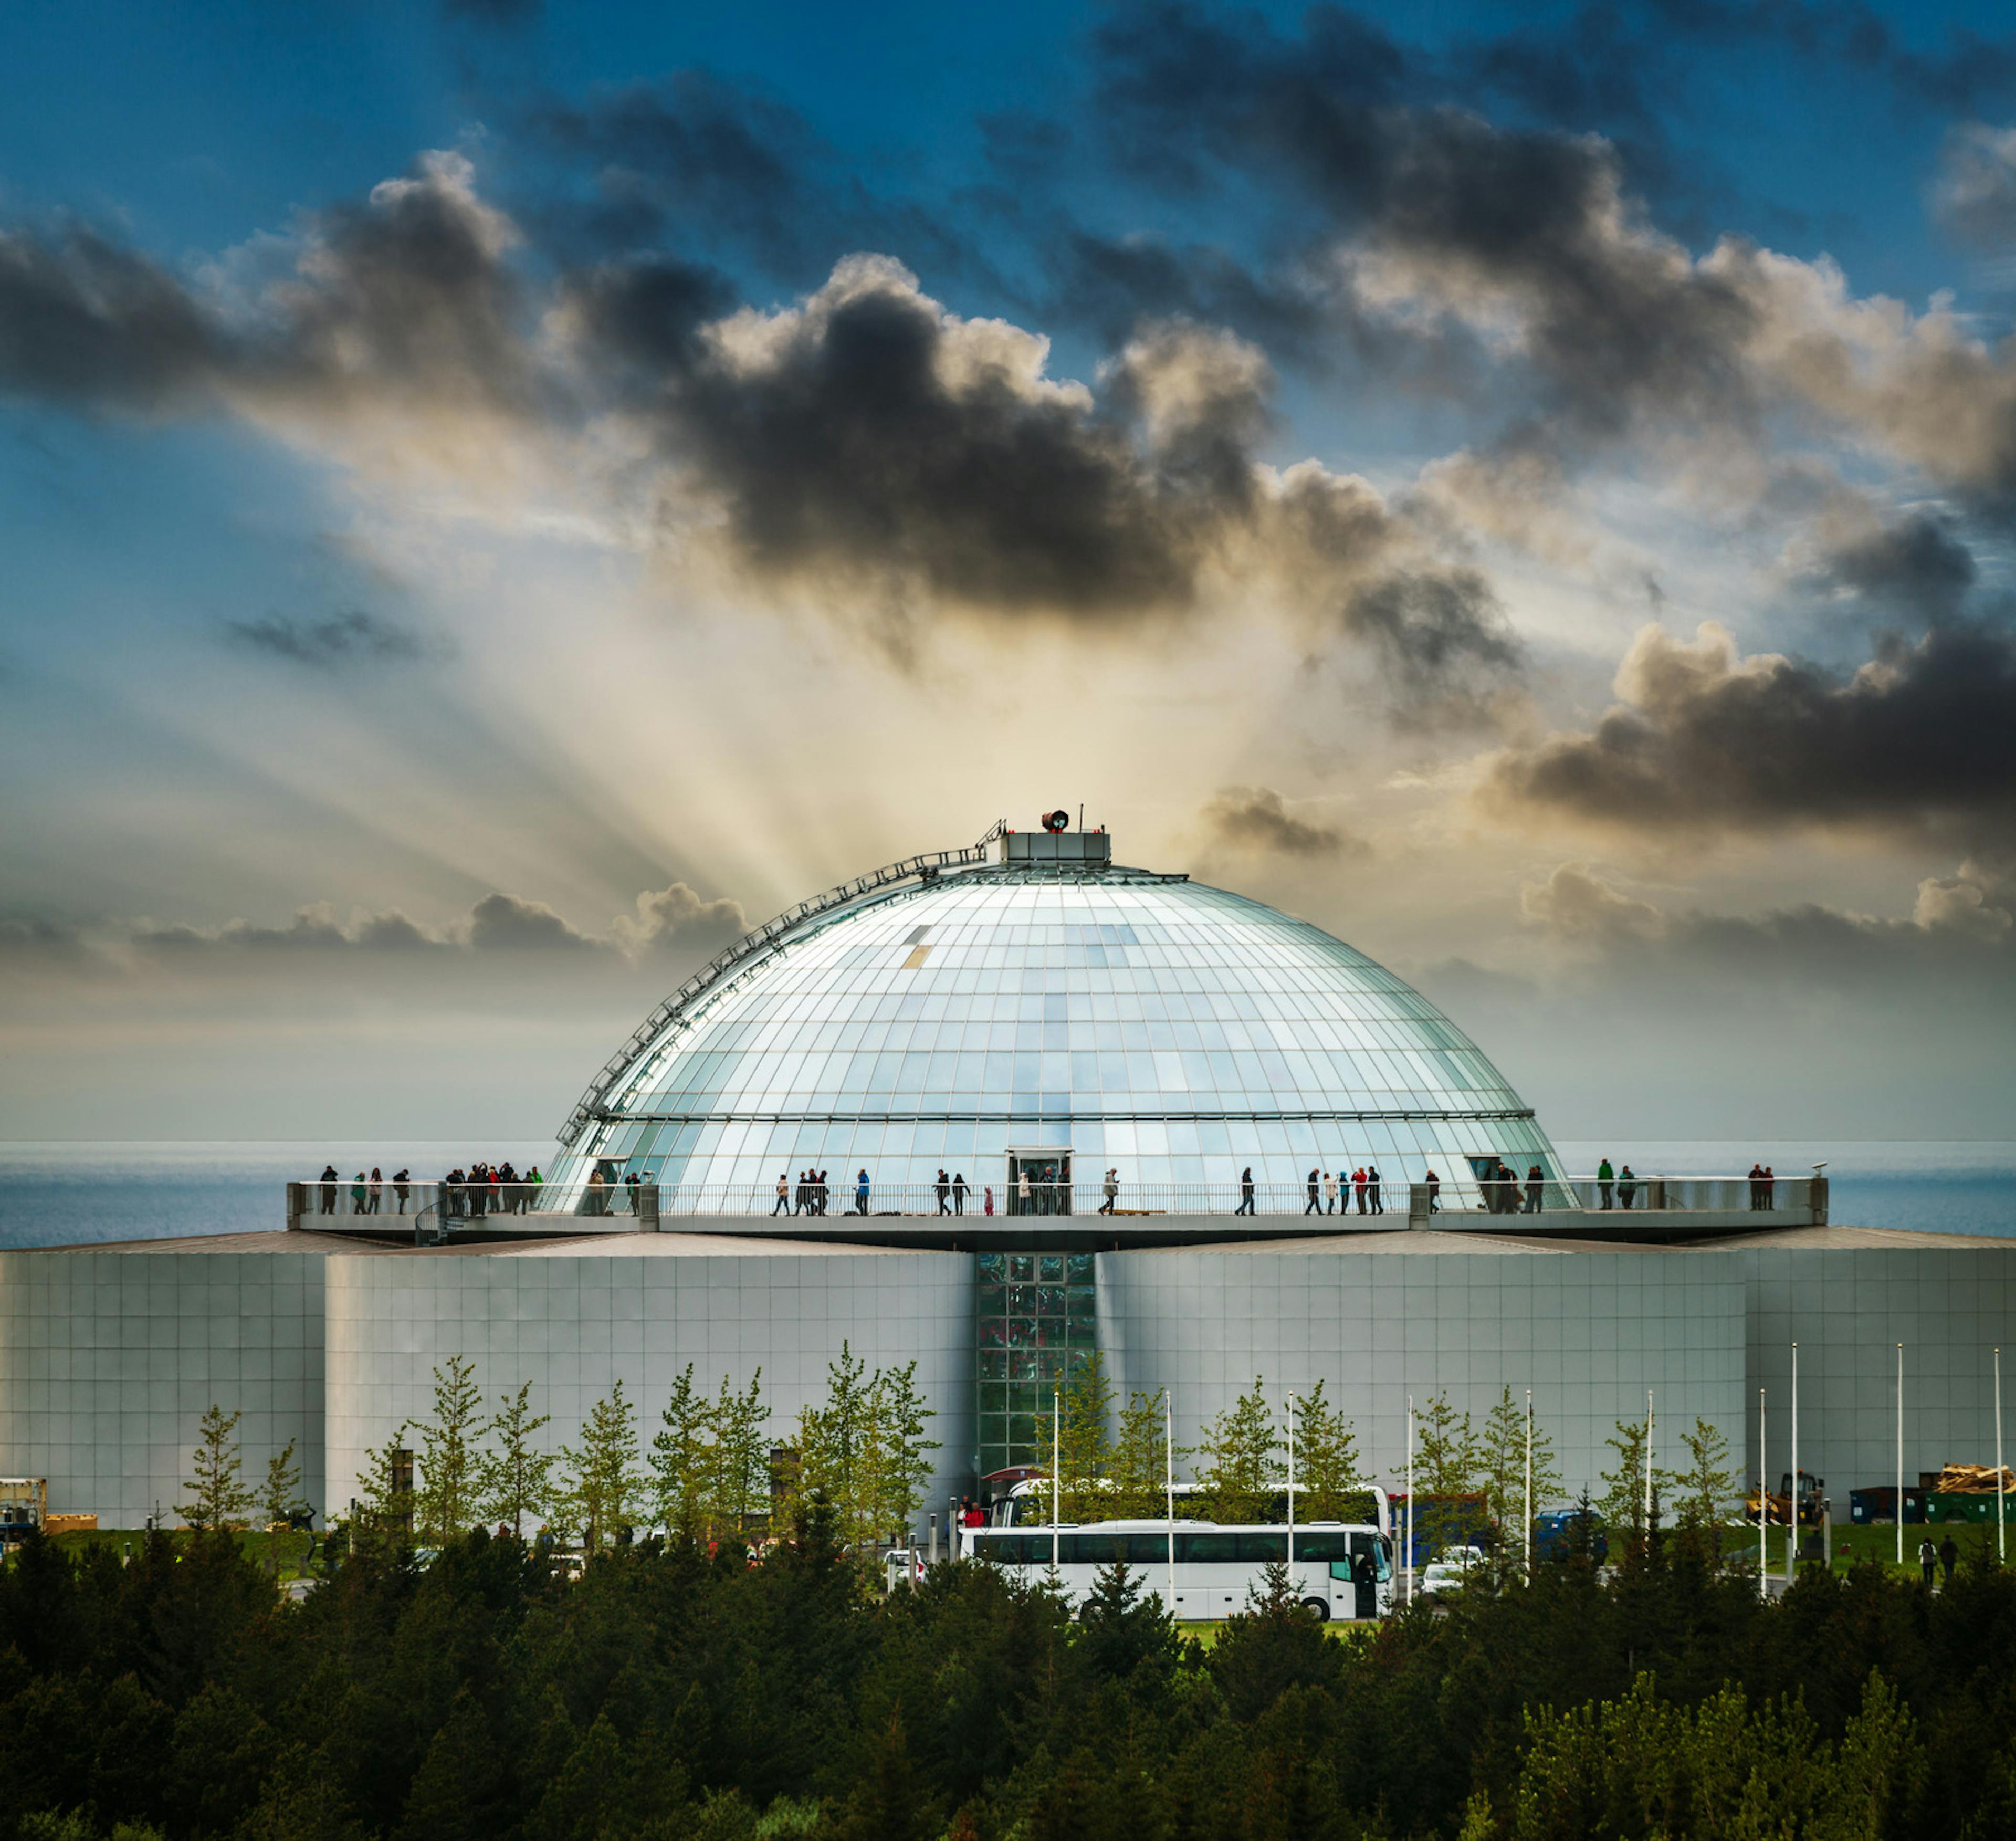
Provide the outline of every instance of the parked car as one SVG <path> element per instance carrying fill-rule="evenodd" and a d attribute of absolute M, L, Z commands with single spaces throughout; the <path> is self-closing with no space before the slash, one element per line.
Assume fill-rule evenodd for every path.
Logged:
<path fill-rule="evenodd" d="M 1471 1573 L 1483 1565 L 1485 1556 L 1481 1547 L 1471 1547 L 1453 1551 L 1427 1565 L 1421 1573 L 1420 1591 L 1424 1596 L 1454 1592 L 1461 1588 Z"/>
<path fill-rule="evenodd" d="M 1547 1511 L 1535 1518 L 1533 1542 L 1535 1557 L 1540 1560 L 1564 1560 L 1586 1547 L 1590 1560 L 1597 1565 L 1604 1563 L 1607 1556 L 1607 1540 L 1604 1522 L 1592 1511 L 1588 1512 L 1586 1531 L 1577 1525 L 1583 1520 L 1584 1511 L 1571 1510 Z"/>

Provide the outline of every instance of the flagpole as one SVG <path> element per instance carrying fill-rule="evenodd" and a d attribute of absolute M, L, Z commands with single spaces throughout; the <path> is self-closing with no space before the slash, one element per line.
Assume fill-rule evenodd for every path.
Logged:
<path fill-rule="evenodd" d="M 1532 1534 L 1533 1522 L 1532 1477 L 1533 1414 L 1531 1388 L 1526 1389 L 1526 1411 L 1525 1473 L 1524 1531 L 1522 1547 L 1522 1571 L 1526 1582 L 1530 1584 L 1532 1569 Z"/>
<path fill-rule="evenodd" d="M 1168 1562 L 1169 1593 L 1169 1616 L 1173 1621 L 1176 1616 L 1175 1562 L 1174 1546 L 1172 1400 L 1165 1386 L 1165 1501 L 1168 1528 Z"/>
<path fill-rule="evenodd" d="M 1415 1498 L 1414 1480 L 1414 1418 L 1412 1396 L 1407 1397 L 1406 1450 L 1406 1464 L 1407 1486 L 1406 1543 L 1405 1558 L 1407 1568 L 1407 1602 L 1410 1606 L 1415 1598 Z"/>
<path fill-rule="evenodd" d="M 1800 1480 L 1798 1459 L 1798 1345 L 1795 1340 L 1791 1346 L 1791 1488 L 1788 1501 L 1788 1527 L 1786 1567 L 1787 1586 L 1792 1584 L 1795 1574 L 1800 1502 Z"/>
<path fill-rule="evenodd" d="M 1997 1512 L 1998 1561 L 2004 1558 L 2004 1480 L 2003 1446 L 2002 1400 L 2000 1381 L 2000 1346 L 1994 1349 L 1994 1370 Z"/>
<path fill-rule="evenodd" d="M 1766 1437 L 1766 1389 L 1759 1389 L 1759 1585 L 1760 1602 L 1768 1599 L 1768 1517 L 1770 1498 L 1768 1489 L 1768 1465 Z"/>
<path fill-rule="evenodd" d="M 1652 1390 L 1648 1389 L 1644 1461 L 1643 1507 L 1645 1539 L 1649 1550 L 1652 1532 L 1652 1448 L 1654 1427 L 1654 1396 Z"/>
<path fill-rule="evenodd" d="M 1052 1569 L 1054 1573 L 1059 1567 L 1061 1481 L 1060 1468 L 1060 1395 L 1053 1390 L 1053 1548 Z"/>
<path fill-rule="evenodd" d="M 1292 1576 L 1294 1563 L 1294 1393 L 1291 1389 L 1287 1395 L 1287 1563 Z"/>
<path fill-rule="evenodd" d="M 1896 1519 L 1895 1559 L 1899 1568 L 1903 1565 L 1904 1545 L 1903 1533 L 1905 1506 L 1904 1496 L 1903 1442 L 1904 1344 L 1897 1343 L 1897 1398 L 1895 1443 L 1896 1491 L 1895 1516 Z"/>

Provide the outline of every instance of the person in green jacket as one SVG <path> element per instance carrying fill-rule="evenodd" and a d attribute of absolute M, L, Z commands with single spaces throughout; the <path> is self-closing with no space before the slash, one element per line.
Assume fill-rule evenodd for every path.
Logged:
<path fill-rule="evenodd" d="M 525 1191 L 529 1199 L 529 1212 L 538 1212 L 541 1208 L 541 1196 L 544 1180 L 537 1165 L 533 1165 L 523 1180 Z"/>
<path fill-rule="evenodd" d="M 1600 1163 L 1597 1176 L 1600 1198 L 1600 1205 L 1602 1209 L 1609 1210 L 1614 1207 L 1614 1170 L 1609 1161 L 1606 1156 Z"/>

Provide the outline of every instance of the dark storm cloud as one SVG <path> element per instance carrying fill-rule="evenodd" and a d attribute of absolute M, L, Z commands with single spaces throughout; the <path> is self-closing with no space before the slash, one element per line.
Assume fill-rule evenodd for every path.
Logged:
<path fill-rule="evenodd" d="M 318 669 L 376 661 L 415 660 L 425 656 L 427 650 L 417 634 L 367 611 L 355 610 L 319 619 L 272 614 L 254 620 L 229 621 L 225 631 L 229 641 L 240 647 Z"/>
<path fill-rule="evenodd" d="M 366 917 L 346 929 L 328 905 L 319 904 L 301 910 L 288 925 L 276 928 L 239 920 L 209 931 L 181 924 L 138 928 L 129 935 L 130 945 L 145 953 L 184 958 L 221 953 L 320 953 L 356 951 L 399 952 L 441 949 L 446 942 L 429 935 L 397 910 Z"/>
<path fill-rule="evenodd" d="M 1951 620 L 1975 583 L 1978 571 L 1974 557 L 1950 521 L 1930 513 L 1918 513 L 1867 534 L 1845 539 L 1825 553 L 1803 579 L 1809 590 L 1822 593 L 1849 593 L 1911 614 L 1924 624 Z"/>
<path fill-rule="evenodd" d="M 1442 568 L 1391 573 L 1353 591 L 1344 604 L 1344 623 L 1349 631 L 1375 645 L 1399 678 L 1424 703 L 1467 691 L 1487 694 L 1494 683 L 1523 669 L 1523 651 L 1487 580 L 1474 569 Z"/>
<path fill-rule="evenodd" d="M 581 952 L 595 949 L 596 942 L 580 932 L 549 906 L 501 892 L 483 899 L 472 910 L 469 943 L 477 952 Z"/>
<path fill-rule="evenodd" d="M 88 408 L 157 413 L 218 404 L 337 412 L 399 395 L 414 405 L 479 402 L 529 408 L 534 376 L 524 344 L 518 286 L 504 258 L 510 228 L 474 197 L 472 169 L 459 154 L 427 155 L 411 176 L 376 186 L 365 200 L 335 207 L 307 219 L 283 270 L 250 276 L 229 301 L 87 230 L 0 232 L 0 393 Z"/>
<path fill-rule="evenodd" d="M 150 412 L 175 407 L 204 391 L 232 359 L 232 343 L 178 280 L 145 258 L 85 229 L 73 228 L 44 239 L 24 232 L 0 233 L 0 391 L 85 409 L 108 404 Z"/>
<path fill-rule="evenodd" d="M 1204 806 L 1201 816 L 1206 830 L 1216 842 L 1238 850 L 1274 853 L 1293 858 L 1323 859 L 1347 854 L 1363 854 L 1366 846 L 1339 828 L 1293 816 L 1280 792 L 1265 786 L 1233 786 L 1222 788 Z"/>
<path fill-rule="evenodd" d="M 1885 828 L 1953 839 L 1970 848 L 2003 849 L 2016 842 L 2016 641 L 1996 626 L 1955 623 L 1935 627 L 1917 644 L 1893 643 L 1852 677 L 1787 657 L 1739 658 L 1725 633 L 1709 627 L 1690 646 L 1651 628 L 1641 635 L 1618 676 L 1623 702 L 1589 733 L 1564 735 L 1508 754 L 1499 762 L 1487 797 L 1536 817 L 1568 816 L 1620 827 L 1647 844 L 1674 831 L 1728 828 L 1762 830 L 1801 823 Z"/>

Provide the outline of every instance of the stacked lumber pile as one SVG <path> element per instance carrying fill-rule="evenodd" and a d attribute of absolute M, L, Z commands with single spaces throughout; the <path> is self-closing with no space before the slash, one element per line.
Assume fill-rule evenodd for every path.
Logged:
<path fill-rule="evenodd" d="M 1949 1463 L 1942 1468 L 1932 1486 L 1934 1492 L 1944 1494 L 1989 1494 L 2016 1492 L 2016 1472 L 2006 1467 L 1999 1472 L 1991 1466 Z"/>

